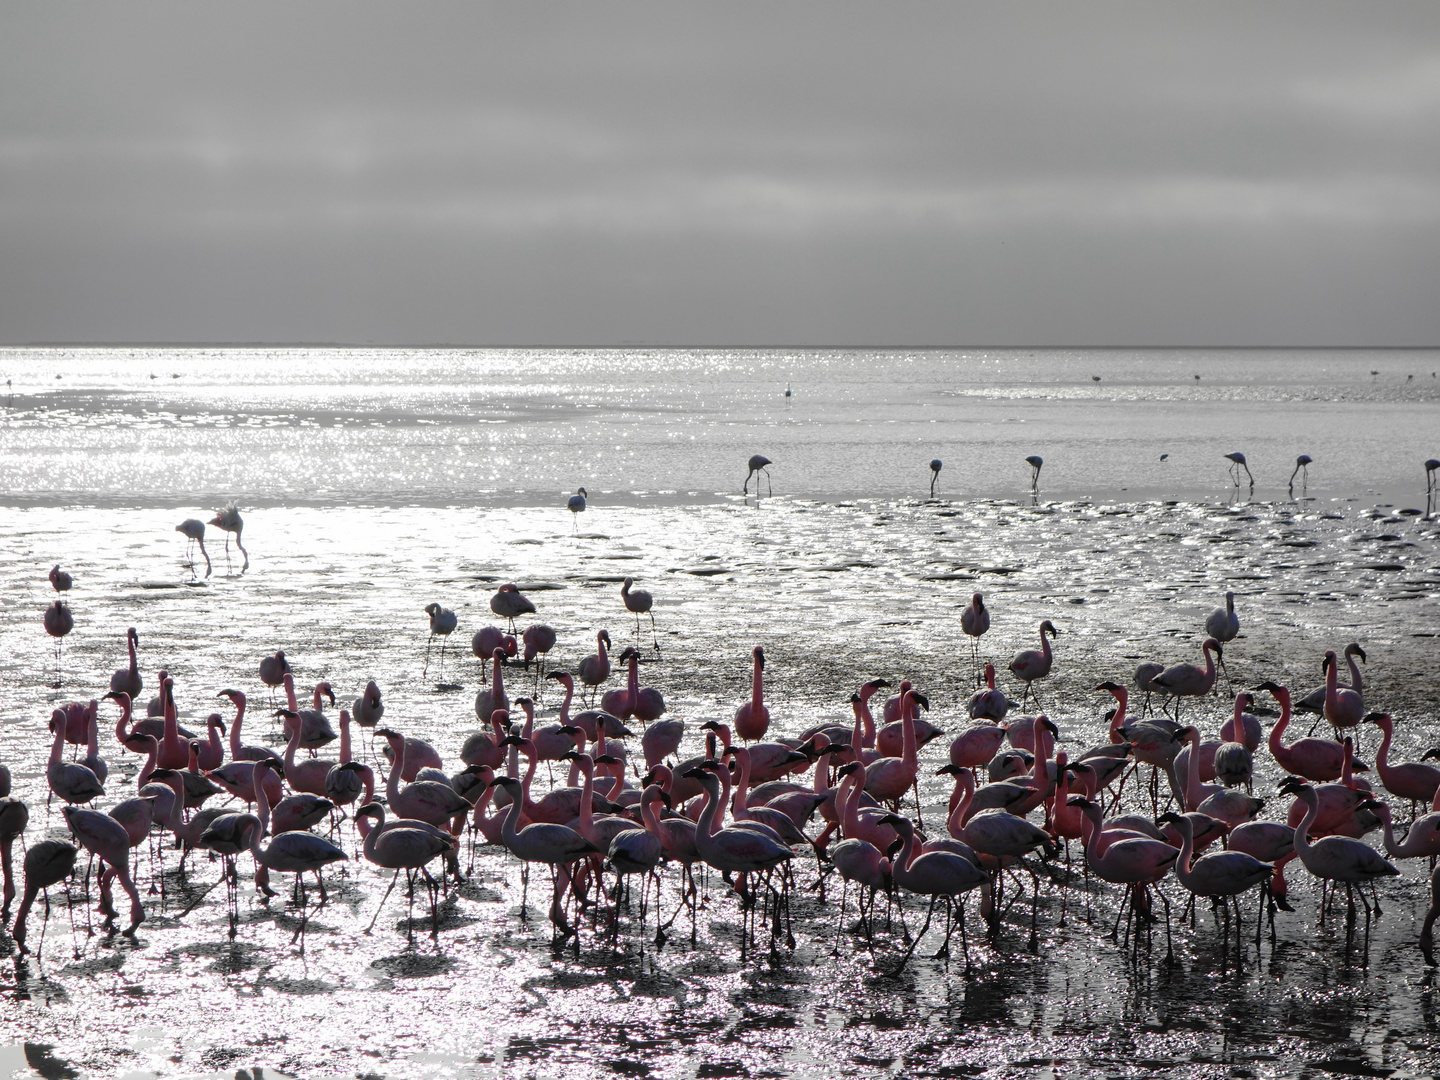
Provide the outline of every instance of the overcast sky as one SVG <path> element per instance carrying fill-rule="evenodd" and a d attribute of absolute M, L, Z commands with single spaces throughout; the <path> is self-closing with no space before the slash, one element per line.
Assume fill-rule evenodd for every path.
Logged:
<path fill-rule="evenodd" d="M 0 341 L 330 341 L 354 343 L 828 345 L 1440 345 L 1440 4 L 1212 3 L 520 3 L 45 3 L 0 6 Z"/>

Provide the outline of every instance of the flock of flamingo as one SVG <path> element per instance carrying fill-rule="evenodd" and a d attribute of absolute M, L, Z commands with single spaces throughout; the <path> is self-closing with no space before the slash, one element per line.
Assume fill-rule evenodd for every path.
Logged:
<path fill-rule="evenodd" d="M 1440 856 L 1440 769 L 1424 761 L 1391 763 L 1392 717 L 1366 709 L 1360 644 L 1324 652 L 1323 686 L 1296 695 L 1271 680 L 1239 693 L 1213 736 L 1200 728 L 1240 624 L 1232 595 L 1206 619 L 1202 664 L 1141 664 L 1130 688 L 1108 679 L 1094 688 L 1112 707 L 1105 743 L 1063 748 L 1035 688 L 1052 673 L 1059 628 L 1041 621 L 1036 648 L 1019 652 L 1007 665 L 1022 698 L 1014 702 L 979 653 L 992 618 L 979 592 L 962 611 L 959 630 L 970 639 L 977 684 L 961 731 L 949 733 L 924 717 L 930 701 L 907 679 L 873 711 L 887 680 L 866 678 L 850 697 L 851 719 L 776 736 L 765 696 L 765 650 L 754 647 L 750 694 L 729 720 L 702 723 L 686 756 L 687 724 L 668 715 L 662 692 L 639 684 L 641 615 L 649 614 L 657 657 L 652 597 L 625 579 L 620 599 L 635 619 L 635 643 L 619 653 L 625 685 L 605 690 L 613 672 L 607 630 L 573 670 L 544 670 L 557 633 L 544 623 L 515 626 L 537 606 L 510 583 L 493 594 L 490 609 L 508 625 L 481 628 L 471 642 L 489 677 L 473 703 L 479 728 L 447 753 L 385 717 L 383 693 L 373 680 L 332 725 L 333 689 L 322 681 L 302 703 L 284 652 L 260 660 L 253 690 L 219 689 L 234 715 L 211 712 L 201 733 L 179 725 L 174 679 L 161 670 L 142 719 L 135 716 L 143 687 L 136 629 L 127 630 L 128 664 L 114 672 L 104 696 L 53 710 L 46 780 L 74 840 L 44 839 L 24 849 L 22 898 L 10 919 L 17 884 L 11 849 L 33 817 L 0 764 L 0 844 L 4 873 L 3 921 L 24 953 L 36 899 L 76 874 L 83 855 L 100 860 L 99 909 L 111 931 L 121 924 L 112 893 L 117 882 L 130 901 L 123 932 L 133 934 L 147 915 L 140 891 L 141 849 L 154 834 L 172 837 L 181 865 L 197 849 L 222 861 L 231 937 L 237 936 L 240 866 L 249 859 L 256 896 L 269 901 L 271 874 L 293 874 L 302 936 L 310 905 L 303 879 L 312 874 L 326 903 L 325 867 L 349 858 L 343 844 L 350 828 L 362 858 L 394 874 L 370 922 L 371 929 L 404 871 L 411 905 L 423 883 L 437 937 L 439 897 L 463 881 L 462 843 L 493 845 L 520 860 L 525 890 L 533 867 L 549 873 L 549 916 L 557 939 L 579 938 L 587 926 L 616 940 L 622 922 L 663 946 L 680 914 L 688 911 L 692 940 L 716 870 L 743 910 L 742 951 L 767 927 L 770 949 L 794 945 L 790 901 L 801 891 L 841 887 L 837 926 L 872 950 L 886 931 L 904 966 L 943 907 L 945 957 L 957 928 L 968 966 L 965 908 L 971 895 L 992 939 L 1017 903 L 1028 908 L 1031 947 L 1038 945 L 1042 878 L 1060 886 L 1063 921 L 1075 894 L 1089 903 L 1104 882 L 1121 890 L 1111 938 L 1150 942 L 1161 898 L 1169 946 L 1172 888 L 1210 902 L 1228 948 L 1232 911 L 1236 955 L 1246 950 L 1241 897 L 1255 894 L 1254 944 L 1290 905 L 1286 873 L 1292 861 L 1321 882 L 1321 921 L 1344 887 L 1347 929 L 1355 928 L 1357 895 L 1368 919 L 1381 912 L 1377 883 L 1399 873 L 1392 860 Z M 283 692 L 268 745 L 244 742 L 247 705 Z M 921 773 L 951 777 L 954 787 L 943 819 L 921 821 Z M 1351 743 L 1363 723 L 1381 731 L 1372 787 Z M 1254 795 L 1257 759 L 1267 752 L 1284 777 L 1275 798 Z M 434 603 L 424 609 L 442 652 L 459 619 Z M 1284 741 L 1296 712 L 1314 713 L 1329 735 Z M 121 774 L 106 759 L 133 754 L 142 761 L 132 789 L 110 794 Z M 555 720 L 538 724 L 536 700 L 551 681 L 564 693 Z M 1419 942 L 1428 964 L 1440 899 L 1439 870 Z M 1388 798 L 1409 805 L 1410 826 L 1398 840 Z M 101 706 L 114 711 L 113 742 L 101 739 Z M 921 902 L 925 923 L 913 934 L 903 912 Z M 368 758 L 352 740 L 357 728 L 372 733 Z M 859 922 L 845 924 L 852 889 Z M 1378 829 L 1384 855 L 1362 837 Z M 336 759 L 318 754 L 338 739 Z"/>

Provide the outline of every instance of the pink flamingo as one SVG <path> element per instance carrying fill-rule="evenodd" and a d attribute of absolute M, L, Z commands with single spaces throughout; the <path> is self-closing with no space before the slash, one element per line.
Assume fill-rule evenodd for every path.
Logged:
<path fill-rule="evenodd" d="M 204 545 L 205 529 L 205 523 L 199 519 L 190 518 L 183 521 L 174 529 L 187 537 L 186 564 L 192 571 L 192 581 L 195 576 L 194 570 L 193 553 L 194 546 L 197 542 L 207 567 L 206 578 L 212 575 L 212 565 Z"/>
<path fill-rule="evenodd" d="M 597 651 L 583 659 L 577 667 L 577 672 L 583 685 L 592 689 L 592 700 L 594 690 L 606 681 L 610 674 L 611 667 L 606 650 L 611 643 L 608 632 L 602 629 L 596 635 Z"/>
<path fill-rule="evenodd" d="M 989 884 L 989 875 L 967 859 L 947 851 L 919 852 L 915 836 L 914 825 L 909 819 L 897 814 L 887 814 L 882 820 L 896 830 L 902 840 L 902 848 L 892 865 L 891 875 L 897 885 L 911 892 L 930 896 L 931 900 L 925 922 L 912 940 L 895 971 L 901 970 L 928 929 L 936 903 L 943 898 L 947 906 L 947 924 L 951 906 L 965 893 Z M 947 925 L 946 940 L 938 955 L 948 955 L 950 931 Z M 964 935 L 962 918 L 962 948 L 969 964 Z"/>
<path fill-rule="evenodd" d="M 1326 676 L 1326 684 L 1323 715 L 1325 719 L 1335 729 L 1356 727 L 1366 716 L 1361 692 L 1355 689 L 1339 689 L 1337 679 L 1337 658 L 1334 650 L 1327 650 L 1323 664 Z"/>
<path fill-rule="evenodd" d="M 1281 715 L 1271 730 L 1268 741 L 1270 754 L 1285 771 L 1316 782 L 1333 781 L 1341 775 L 1345 765 L 1343 744 L 1335 741 L 1312 738 L 1302 738 L 1287 746 L 1282 743 L 1281 738 L 1291 719 L 1291 697 L 1288 689 L 1268 680 L 1256 689 L 1270 692 L 1280 704 Z"/>
<path fill-rule="evenodd" d="M 129 937 L 145 917 L 144 909 L 129 871 L 129 838 L 123 826 L 108 815 L 74 806 L 67 806 L 62 810 L 68 826 L 81 845 L 103 861 L 106 866 L 101 876 L 101 912 L 106 915 L 106 925 L 112 925 L 116 916 L 111 897 L 111 882 L 117 878 L 131 901 L 131 922 L 124 932 Z"/>
<path fill-rule="evenodd" d="M 1399 876 L 1399 871 L 1367 844 L 1352 838 L 1340 836 L 1328 836 L 1311 843 L 1308 831 L 1318 815 L 1318 799 L 1315 789 L 1297 777 L 1291 777 L 1282 783 L 1280 791 L 1293 794 L 1306 807 L 1304 816 L 1295 828 L 1294 843 L 1296 852 L 1303 865 L 1313 876 L 1346 884 L 1350 919 L 1354 918 L 1353 887 L 1387 876 Z M 1369 916 L 1373 910 L 1366 901 L 1362 889 L 1361 899 Z"/>
<path fill-rule="evenodd" d="M 243 744 L 241 738 L 241 727 L 244 719 L 248 698 L 243 692 L 227 688 L 216 695 L 227 699 L 236 707 L 236 715 L 228 731 L 230 754 L 232 760 L 247 760 L 251 761 L 280 756 L 271 748 Z M 210 768 L 219 768 L 218 764 Z"/>
<path fill-rule="evenodd" d="M 1090 871 L 1106 882 L 1130 886 L 1130 908 L 1134 911 L 1137 900 L 1148 886 L 1161 880 L 1180 856 L 1180 851 L 1167 843 L 1147 838 L 1124 839 L 1112 843 L 1102 851 L 1100 844 L 1102 824 L 1100 807 L 1076 795 L 1069 800 L 1071 805 L 1078 806 L 1085 818 L 1085 832 L 1086 858 Z"/>
<path fill-rule="evenodd" d="M 60 685 L 61 639 L 74 628 L 74 618 L 68 606 L 59 600 L 55 600 L 44 612 L 42 622 L 47 633 L 55 639 L 54 653 L 56 662 L 57 679 L 55 686 Z"/>
<path fill-rule="evenodd" d="M 506 664 L 506 654 L 502 648 L 497 647 L 491 652 L 492 666 L 491 685 L 487 688 L 482 688 L 476 695 L 474 707 L 476 715 L 482 722 L 488 721 L 496 710 L 510 710 L 510 700 L 504 689 L 501 669 Z"/>
<path fill-rule="evenodd" d="M 1199 697 L 1211 692 L 1215 682 L 1217 658 L 1223 666 L 1223 647 L 1214 637 L 1208 637 L 1202 644 L 1202 653 L 1207 664 L 1203 670 L 1196 665 L 1185 663 L 1173 665 L 1151 679 L 1152 686 L 1174 697 Z M 1176 700 L 1177 723 L 1180 703 Z"/>
<path fill-rule="evenodd" d="M 143 679 L 139 671 L 136 652 L 138 645 L 138 633 L 134 627 L 129 627 L 126 636 L 129 661 L 128 667 L 115 671 L 110 677 L 110 688 L 112 692 L 125 692 L 133 699 L 139 695 L 143 686 Z"/>
<path fill-rule="evenodd" d="M 1351 680 L 1349 684 L 1339 684 L 1337 689 L 1351 689 L 1363 695 L 1363 681 L 1361 672 L 1355 661 L 1357 656 L 1363 662 L 1368 662 L 1367 657 L 1362 647 L 1357 642 L 1351 642 L 1345 646 L 1343 654 L 1348 666 Z M 1295 700 L 1295 711 L 1319 714 L 1323 714 L 1326 688 L 1323 682 L 1320 686 L 1312 690 Z M 1322 678 L 1325 669 L 1322 661 Z"/>
<path fill-rule="evenodd" d="M 537 680 L 544 675 L 545 658 L 554 647 L 557 640 L 556 630 L 546 624 L 531 624 L 521 635 L 524 642 L 523 662 L 527 671 L 531 662 L 538 659 Z"/>
<path fill-rule="evenodd" d="M 903 749 L 903 728 L 899 711 L 904 692 L 912 686 L 908 679 L 901 682 L 899 695 L 886 700 L 883 716 L 885 722 L 876 735 L 874 742 L 875 747 L 881 757 L 899 756 Z M 943 730 L 918 716 L 918 707 L 912 703 L 909 708 L 911 721 L 915 730 L 917 750 L 945 734 Z"/>
<path fill-rule="evenodd" d="M 1389 762 L 1389 752 L 1393 735 L 1393 721 L 1390 715 L 1377 712 L 1365 716 L 1365 721 L 1376 724 L 1382 732 L 1382 741 L 1376 757 L 1376 768 L 1382 784 L 1391 794 L 1411 801 L 1429 803 L 1436 798 L 1440 783 L 1440 769 L 1418 762 L 1408 762 L 1392 766 Z"/>
<path fill-rule="evenodd" d="M 572 879 L 570 866 L 585 856 L 600 853 L 595 845 L 565 825 L 551 822 L 535 822 L 521 830 L 517 829 L 523 797 L 520 781 L 504 776 L 491 780 L 491 786 L 503 788 L 510 796 L 510 806 L 502 822 L 501 837 L 503 845 L 524 862 L 542 862 L 556 868 L 556 875 L 550 915 L 552 923 L 560 934 L 567 937 L 574 932 L 564 914 L 563 899 Z"/>
<path fill-rule="evenodd" d="M 53 588 L 57 592 L 69 591 L 73 586 L 73 576 L 67 572 L 62 571 L 59 564 L 55 564 L 47 576 Z"/>
<path fill-rule="evenodd" d="M 763 701 L 763 671 L 765 664 L 763 648 L 757 645 L 752 651 L 754 664 L 752 678 L 751 700 L 739 706 L 734 717 L 734 729 L 736 736 L 746 741 L 755 741 L 763 738 L 770 724 L 770 713 Z"/>
<path fill-rule="evenodd" d="M 534 603 L 524 596 L 514 584 L 505 584 L 500 586 L 496 593 L 491 597 L 490 606 L 493 613 L 507 620 L 511 634 L 515 632 L 515 619 L 520 616 L 537 612 Z"/>
<path fill-rule="evenodd" d="M 1042 621 L 1039 628 L 1040 650 L 1025 650 L 1017 654 L 1009 665 L 1009 670 L 1018 678 L 1026 683 L 1025 695 L 1022 699 L 1022 704 L 1033 693 L 1032 682 L 1048 676 L 1052 668 L 1053 656 L 1048 636 L 1053 638 L 1058 636 L 1058 631 L 1049 619 Z"/>
<path fill-rule="evenodd" d="M 912 688 L 906 691 L 901 708 L 903 731 L 902 755 L 877 759 L 868 767 L 865 788 L 875 799 L 896 804 L 906 791 L 916 784 L 918 772 L 917 746 L 914 723 L 910 714 L 910 708 L 915 702 L 928 711 L 929 701 Z"/>
<path fill-rule="evenodd" d="M 242 573 L 248 569 L 248 553 L 241 541 L 244 523 L 237 506 L 233 502 L 217 512 L 208 523 L 221 529 L 226 535 L 225 548 L 227 559 L 227 571 L 230 565 L 229 545 L 231 532 L 235 535 L 235 543 L 244 558 Z"/>
<path fill-rule="evenodd" d="M 633 589 L 633 578 L 626 577 L 622 585 L 621 592 L 622 601 L 627 611 L 635 615 L 637 642 L 640 637 L 640 627 L 639 616 L 647 613 L 652 624 L 652 641 L 656 652 L 659 653 L 658 636 L 656 632 L 653 613 L 653 597 L 648 591 Z"/>
<path fill-rule="evenodd" d="M 26 925 L 29 912 L 37 896 L 50 887 L 69 877 L 73 871 L 77 850 L 73 845 L 62 841 L 47 839 L 31 845 L 24 856 L 25 884 L 24 892 L 11 932 L 21 955 L 28 954 Z"/>
<path fill-rule="evenodd" d="M 431 780 L 418 780 L 401 789 L 400 783 L 405 767 L 407 740 L 399 733 L 389 729 L 377 729 L 376 734 L 385 739 L 394 756 L 394 763 L 388 773 L 386 785 L 387 801 L 392 811 L 402 817 L 413 818 L 440 826 L 458 814 L 468 812 L 473 805 L 460 796 L 450 785 Z"/>
<path fill-rule="evenodd" d="M 483 627 L 472 637 L 472 651 L 477 658 L 483 661 L 491 659 L 496 648 L 501 649 L 506 657 L 517 656 L 518 644 L 514 637 L 506 634 L 498 627 Z"/>
<path fill-rule="evenodd" d="M 972 667 L 978 669 L 978 644 L 980 637 L 990 629 L 990 614 L 983 601 L 982 594 L 976 591 L 972 596 L 971 602 L 961 612 L 961 631 L 971 639 L 972 651 Z"/>
<path fill-rule="evenodd" d="M 1440 812 L 1431 811 L 1413 821 L 1402 843 L 1396 844 L 1390 808 L 1385 802 L 1372 799 L 1361 805 L 1371 810 L 1380 818 L 1384 832 L 1384 845 L 1386 853 L 1393 858 L 1440 857 Z"/>
<path fill-rule="evenodd" d="M 105 793 L 101 781 L 93 770 L 82 764 L 64 761 L 65 729 L 63 714 L 60 710 L 54 710 L 50 724 L 54 739 L 46 771 L 47 781 L 51 791 L 67 803 L 80 804 L 89 802 Z"/>

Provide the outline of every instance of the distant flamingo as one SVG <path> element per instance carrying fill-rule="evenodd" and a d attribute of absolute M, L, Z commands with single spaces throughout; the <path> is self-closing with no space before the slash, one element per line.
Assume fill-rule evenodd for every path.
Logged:
<path fill-rule="evenodd" d="M 753 663 L 751 699 L 737 708 L 733 723 L 736 736 L 745 741 L 755 741 L 764 737 L 770 722 L 770 713 L 763 700 L 763 673 L 765 662 L 763 647 L 757 645 L 752 649 Z"/>
<path fill-rule="evenodd" d="M 60 569 L 60 564 L 55 564 L 47 576 L 55 592 L 69 591 L 73 586 L 73 578 L 71 574 Z"/>
<path fill-rule="evenodd" d="M 763 472 L 769 483 L 770 477 L 767 467 L 773 462 L 759 453 L 751 456 L 748 462 L 749 471 L 742 489 L 742 494 L 748 494 L 748 482 L 752 476 L 757 480 L 757 497 L 758 499 L 758 488 L 759 474 Z M 773 485 L 769 490 L 773 496 Z"/>
<path fill-rule="evenodd" d="M 1326 684 L 1323 715 L 1326 721 L 1337 729 L 1356 727 L 1366 716 L 1361 692 L 1354 689 L 1341 689 L 1338 685 L 1337 673 L 1338 665 L 1335 650 L 1326 650 L 1323 666 L 1326 674 Z"/>
<path fill-rule="evenodd" d="M 1420 762 L 1408 762 L 1391 766 L 1389 762 L 1389 755 L 1393 734 L 1393 720 L 1389 714 L 1374 712 L 1364 717 L 1365 721 L 1376 724 L 1382 732 L 1382 740 L 1375 759 L 1376 767 L 1381 783 L 1392 795 L 1411 801 L 1429 803 L 1435 799 L 1440 783 L 1440 769 Z"/>
<path fill-rule="evenodd" d="M 1345 646 L 1343 653 L 1350 673 L 1350 684 L 1337 684 L 1337 689 L 1350 689 L 1363 696 L 1363 676 L 1356 662 L 1357 656 L 1361 662 L 1368 663 L 1367 655 L 1358 642 L 1351 642 Z M 1323 715 L 1326 688 L 1323 682 L 1320 686 L 1308 692 L 1294 701 L 1295 711 Z M 1322 678 L 1326 667 L 1322 661 Z"/>
<path fill-rule="evenodd" d="M 978 643 L 981 636 L 987 632 L 990 627 L 990 614 L 983 601 L 982 594 L 977 592 L 972 595 L 971 603 L 961 610 L 961 631 L 971 639 L 972 651 L 972 667 L 978 668 Z"/>
<path fill-rule="evenodd" d="M 272 689 L 272 702 L 273 700 L 273 690 L 283 684 L 285 676 L 291 673 L 291 669 L 283 651 L 278 651 L 272 656 L 267 656 L 261 659 L 259 666 L 259 676 L 263 684 Z"/>
<path fill-rule="evenodd" d="M 636 633 L 638 642 L 640 635 L 640 627 L 639 618 L 640 614 L 648 614 L 652 625 L 652 640 L 658 653 L 658 637 L 656 633 L 653 612 L 653 597 L 648 591 L 633 589 L 633 578 L 626 576 L 621 589 L 621 595 L 625 608 L 636 616 Z"/>
<path fill-rule="evenodd" d="M 43 613 L 43 624 L 47 633 L 55 639 L 54 652 L 56 664 L 56 688 L 61 684 L 60 666 L 62 653 L 61 639 L 74 628 L 74 619 L 70 610 L 64 602 L 56 600 Z"/>
<path fill-rule="evenodd" d="M 1222 455 L 1232 463 L 1227 470 L 1234 482 L 1234 486 L 1238 488 L 1240 484 L 1239 473 L 1242 468 L 1249 479 L 1250 486 L 1253 490 L 1254 484 L 1253 474 L 1251 474 L 1244 454 L 1239 451 Z"/>
<path fill-rule="evenodd" d="M 492 675 L 490 687 L 478 690 L 473 707 L 477 717 L 483 722 L 488 722 L 497 710 L 509 711 L 510 701 L 504 689 L 501 670 L 506 660 L 505 650 L 497 646 L 492 652 Z"/>
<path fill-rule="evenodd" d="M 1052 638 L 1058 636 L 1058 631 L 1049 619 L 1041 621 L 1039 632 L 1041 649 L 1037 650 L 1026 650 L 1017 654 L 1008 666 L 1010 671 L 1018 678 L 1026 683 L 1026 691 L 1021 703 L 1031 695 L 1033 681 L 1049 675 L 1054 660 L 1047 634 Z"/>
<path fill-rule="evenodd" d="M 578 534 L 578 515 L 586 510 L 588 493 L 584 487 L 579 487 L 575 494 L 569 497 L 567 507 L 572 514 L 572 532 Z"/>
<path fill-rule="evenodd" d="M 499 627 L 482 627 L 472 638 L 472 651 L 475 656 L 483 661 L 489 661 L 497 648 L 501 649 L 507 658 L 514 658 L 519 650 L 516 638 L 506 634 Z"/>
<path fill-rule="evenodd" d="M 932 460 L 929 467 L 932 473 L 930 485 L 930 498 L 935 498 L 935 486 L 944 462 L 937 458 Z"/>
<path fill-rule="evenodd" d="M 362 727 L 373 728 L 377 726 L 385 711 L 380 689 L 377 683 L 371 679 L 367 684 L 363 695 L 355 700 L 352 710 L 355 723 Z"/>
<path fill-rule="evenodd" d="M 1152 693 L 1167 693 L 1162 688 L 1155 685 L 1153 681 L 1156 676 L 1162 674 L 1165 669 L 1164 665 L 1151 662 L 1138 665 L 1134 673 L 1134 681 L 1138 689 L 1146 695 L 1142 715 L 1154 713 L 1150 703 L 1150 697 Z"/>
<path fill-rule="evenodd" d="M 423 678 L 428 672 L 428 661 L 434 637 L 438 635 L 442 637 L 442 650 L 440 656 L 440 676 L 443 680 L 443 663 L 445 646 L 449 636 L 457 626 L 458 618 L 455 612 L 444 608 L 439 603 L 430 603 L 423 610 L 429 617 L 430 636 L 427 640 L 427 649 L 425 663 L 422 673 Z"/>
<path fill-rule="evenodd" d="M 205 523 L 198 519 L 190 518 L 181 522 L 175 529 L 187 537 L 186 564 L 192 569 L 192 580 L 195 575 L 195 571 L 193 559 L 193 547 L 198 542 L 201 553 L 205 560 L 207 568 L 206 578 L 212 575 L 212 565 L 204 545 Z"/>
<path fill-rule="evenodd" d="M 508 583 L 500 586 L 496 593 L 490 598 L 490 609 L 497 615 L 507 620 L 511 634 L 515 634 L 515 618 L 528 614 L 535 614 L 537 610 L 533 602 L 523 595 L 514 584 Z"/>
<path fill-rule="evenodd" d="M 1234 591 L 1227 591 L 1225 597 L 1225 607 L 1214 609 L 1206 619 L 1205 627 L 1207 635 L 1223 644 L 1234 639 L 1239 632 L 1239 621 L 1234 611 Z"/>
<path fill-rule="evenodd" d="M 1293 488 L 1295 476 L 1302 473 L 1302 492 L 1308 484 L 1308 464 L 1313 462 L 1313 458 L 1307 454 L 1300 454 L 1296 460 L 1296 465 L 1289 480 L 1289 489 L 1293 494 Z"/>
<path fill-rule="evenodd" d="M 1024 459 L 1032 468 L 1032 492 L 1038 492 L 1038 481 L 1043 463 L 1043 459 L 1038 455 L 1030 455 Z"/>
<path fill-rule="evenodd" d="M 115 671 L 110 677 L 110 688 L 112 692 L 125 692 L 133 699 L 138 697 L 143 687 L 143 678 L 139 672 L 136 652 L 138 645 L 138 633 L 134 627 L 129 627 L 126 636 L 129 659 L 128 667 Z"/>
<path fill-rule="evenodd" d="M 235 542 L 244 557 L 244 563 L 242 567 L 242 573 L 248 569 L 248 553 L 241 542 L 244 523 L 237 506 L 233 502 L 218 512 L 208 523 L 217 527 L 226 533 L 226 539 L 227 571 L 230 565 L 229 548 L 229 536 L 232 532 L 235 536 Z"/>

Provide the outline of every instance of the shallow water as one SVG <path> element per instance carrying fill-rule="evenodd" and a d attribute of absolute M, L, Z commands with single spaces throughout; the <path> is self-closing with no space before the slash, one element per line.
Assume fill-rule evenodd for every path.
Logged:
<path fill-rule="evenodd" d="M 1271 678 L 1301 690 L 1318 683 L 1320 653 L 1357 639 L 1367 648 L 1366 703 L 1397 716 L 1396 757 L 1412 761 L 1440 739 L 1437 524 L 1392 512 L 1415 504 L 1311 479 L 1307 500 L 1235 501 L 1222 474 L 1209 497 L 1176 501 L 1026 498 L 793 497 L 631 494 L 661 487 L 651 478 L 591 503 L 575 535 L 561 498 L 491 493 L 448 504 L 445 468 L 413 465 L 428 487 L 330 500 L 317 482 L 288 499 L 276 475 L 245 509 L 250 571 L 228 573 L 218 533 L 210 543 L 216 575 L 190 584 L 174 522 L 195 510 L 151 472 L 151 436 L 126 429 L 137 454 L 109 464 L 142 490 L 109 494 L 85 471 L 70 496 L 23 489 L 0 514 L 0 753 L 33 809 L 28 843 L 63 830 L 43 808 L 46 719 L 55 704 L 97 696 L 123 659 L 124 626 L 137 626 L 149 695 L 158 666 L 173 673 L 182 719 L 201 722 L 226 685 L 252 694 L 246 739 L 279 741 L 255 672 L 259 657 L 284 647 L 302 687 L 327 678 L 344 704 L 372 677 L 386 690 L 387 722 L 454 755 L 475 721 L 471 703 L 482 673 L 467 647 L 497 583 L 519 581 L 561 636 L 552 662 L 572 667 L 606 627 L 619 647 L 635 630 L 615 594 L 627 574 L 655 593 L 661 658 L 641 668 L 699 745 L 698 724 L 728 717 L 748 690 L 750 647 L 763 643 L 773 732 L 793 733 L 824 717 L 849 719 L 848 695 L 864 677 L 914 678 L 946 730 L 957 731 L 972 672 L 957 609 L 979 588 L 995 617 L 981 650 L 1002 665 L 1048 617 L 1060 628 L 1055 671 L 1039 690 L 1068 750 L 1103 739 L 1101 678 L 1126 680 L 1138 661 L 1196 659 L 1204 616 L 1234 588 L 1243 631 L 1225 653 L 1237 688 Z M 445 903 L 437 940 L 419 900 L 409 926 L 401 887 L 365 936 L 387 880 L 361 860 L 330 876 L 333 901 L 310 918 L 302 955 L 287 895 L 259 903 L 243 866 L 238 937 L 229 943 L 217 865 L 193 858 L 182 883 L 175 856 L 135 938 L 86 934 L 87 911 L 76 892 L 74 936 L 57 889 L 42 954 L 7 966 L 0 975 L 0 1068 L 40 1075 L 234 1076 L 240 1068 L 307 1076 L 1030 1076 L 1430 1075 L 1440 1064 L 1433 976 L 1414 945 L 1427 886 L 1417 865 L 1380 889 L 1385 914 L 1347 939 L 1342 918 L 1317 926 L 1317 891 L 1291 866 L 1293 913 L 1239 964 L 1220 948 L 1208 914 L 1175 929 L 1175 965 L 1167 963 L 1163 923 L 1137 952 L 1105 937 L 1118 910 L 1113 890 L 1058 889 L 1064 861 L 1045 871 L 1038 949 L 1030 951 L 1028 883 L 993 942 L 970 935 L 973 967 L 926 958 L 942 941 L 935 926 L 902 977 L 888 975 L 900 953 L 897 933 L 840 933 L 833 880 L 821 905 L 805 859 L 793 908 L 796 947 L 740 957 L 738 906 L 713 875 L 695 949 L 683 913 L 660 950 L 626 912 L 616 946 L 587 923 L 577 946 L 551 948 L 542 875 L 532 876 L 524 922 L 514 861 L 481 847 L 472 879 Z M 57 560 L 74 574 L 75 631 L 65 639 L 60 689 L 39 614 L 53 596 L 43 574 Z M 460 613 L 443 679 L 421 677 L 431 600 Z M 925 820 L 944 811 L 943 742 L 921 752 Z M 7 429 L 7 457 L 28 440 L 52 481 L 62 474 L 42 443 L 61 434 L 37 420 L 29 437 Z M 323 431 L 288 425 L 313 476 L 324 476 Z M 1189 713 L 1211 734 L 1229 711 L 1222 694 Z M 217 484 L 225 454 L 204 445 L 195 474 Z M 1257 794 L 1273 793 L 1279 771 L 1265 753 L 1257 754 Z M 262 476 L 265 454 L 244 455 L 240 476 Z M 667 919 L 678 903 L 671 875 L 661 899 Z M 1365 729 L 1359 756 L 1373 760 L 1377 732 Z M 597 435 L 588 449 L 608 469 Z M 559 703 L 547 686 L 541 715 Z M 925 913 L 906 905 L 912 930 Z"/>

